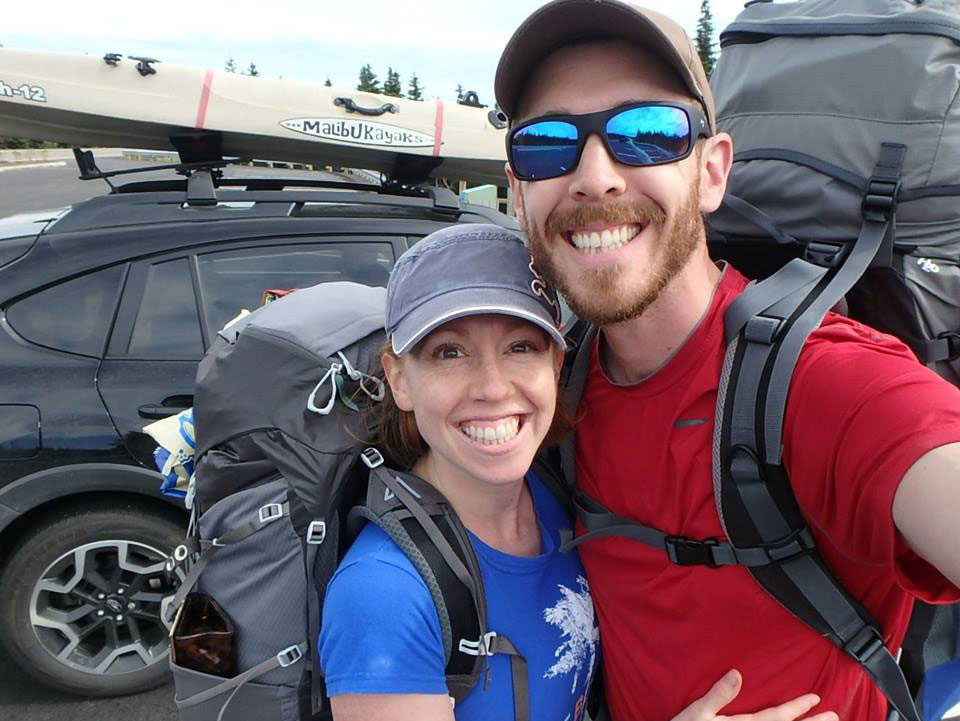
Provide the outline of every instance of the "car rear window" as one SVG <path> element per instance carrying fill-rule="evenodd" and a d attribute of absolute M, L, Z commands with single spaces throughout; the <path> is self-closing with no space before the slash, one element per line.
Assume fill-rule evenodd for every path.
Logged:
<path fill-rule="evenodd" d="M 112 320 L 124 271 L 122 265 L 90 273 L 37 292 L 13 304 L 7 311 L 7 320 L 15 331 L 28 341 L 59 350 L 96 357 L 101 356 L 107 331 Z"/>
<path fill-rule="evenodd" d="M 203 308 L 211 341 L 217 332 L 243 309 L 252 310 L 262 305 L 264 291 L 304 288 L 324 282 L 339 281 L 352 281 L 374 286 L 386 286 L 394 260 L 392 245 L 387 242 L 331 242 L 325 243 L 267 246 L 203 254 L 197 257 Z"/>

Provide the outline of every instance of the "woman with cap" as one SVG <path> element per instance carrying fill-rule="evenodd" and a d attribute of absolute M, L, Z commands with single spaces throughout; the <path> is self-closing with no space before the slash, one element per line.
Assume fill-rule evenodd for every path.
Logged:
<path fill-rule="evenodd" d="M 466 528 L 480 567 L 486 596 L 488 628 L 510 639 L 526 660 L 530 720 L 575 721 L 582 718 L 587 691 L 599 661 L 598 633 L 587 583 L 576 552 L 561 553 L 561 533 L 572 525 L 563 505 L 529 469 L 538 449 L 564 425 L 557 403 L 558 378 L 565 347 L 557 298 L 534 269 L 530 255 L 520 238 L 493 225 L 458 225 L 436 232 L 406 252 L 396 264 L 387 288 L 386 328 L 389 340 L 381 357 L 389 389 L 383 404 L 378 441 L 385 452 L 442 492 Z M 444 649 L 436 608 L 426 583 L 402 550 L 375 524 L 365 526 L 327 586 L 319 651 L 335 721 L 449 721 L 514 719 L 514 690 L 509 657 L 497 653 L 488 658 L 490 673 L 454 709 L 446 687 Z M 740 678 L 733 671 L 675 721 L 708 721 L 737 694 Z M 745 721 L 793 721 L 819 700 L 810 694 L 760 714 L 735 718 Z M 833 714 L 820 714 L 815 721 L 829 721 Z"/>

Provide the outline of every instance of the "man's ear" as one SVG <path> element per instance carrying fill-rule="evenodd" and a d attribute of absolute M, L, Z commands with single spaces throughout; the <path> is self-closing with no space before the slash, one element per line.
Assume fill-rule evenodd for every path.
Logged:
<path fill-rule="evenodd" d="M 512 195 L 515 214 L 521 225 L 525 224 L 525 219 L 522 194 L 521 193 L 520 182 L 514 174 L 508 161 L 505 165 L 505 174 L 508 180 Z"/>
<path fill-rule="evenodd" d="M 724 195 L 732 164 L 733 152 L 732 138 L 726 132 L 719 132 L 712 136 L 705 139 L 702 147 L 700 161 L 700 212 L 709 213 L 714 211 L 719 207 Z"/>
<path fill-rule="evenodd" d="M 380 359 L 393 397 L 397 407 L 404 411 L 412 411 L 413 407 L 410 396 L 407 380 L 402 361 L 391 353 L 384 353 Z"/>

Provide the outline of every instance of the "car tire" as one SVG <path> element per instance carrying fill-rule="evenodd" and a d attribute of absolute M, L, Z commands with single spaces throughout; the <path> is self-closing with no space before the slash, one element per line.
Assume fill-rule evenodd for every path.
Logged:
<path fill-rule="evenodd" d="M 169 680 L 167 630 L 160 620 L 160 604 L 174 592 L 178 581 L 162 570 L 163 560 L 183 540 L 184 530 L 174 517 L 131 504 L 101 505 L 77 508 L 45 519 L 23 536 L 8 557 L 0 578 L 0 640 L 17 666 L 43 683 L 65 692 L 87 696 L 117 696 L 141 692 L 161 685 Z"/>

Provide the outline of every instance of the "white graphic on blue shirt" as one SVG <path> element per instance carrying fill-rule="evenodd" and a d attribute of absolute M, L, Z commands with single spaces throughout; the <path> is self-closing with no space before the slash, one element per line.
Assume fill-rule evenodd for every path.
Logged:
<path fill-rule="evenodd" d="M 594 609 L 587 581 L 583 576 L 578 576 L 579 593 L 563 585 L 557 585 L 563 597 L 553 606 L 544 610 L 544 619 L 549 623 L 559 627 L 564 640 L 554 653 L 558 661 L 545 672 L 544 678 L 552 678 L 574 672 L 571 689 L 575 690 L 581 673 L 586 665 L 586 679 L 591 679 L 596 659 L 598 632 L 594 618 Z"/>

